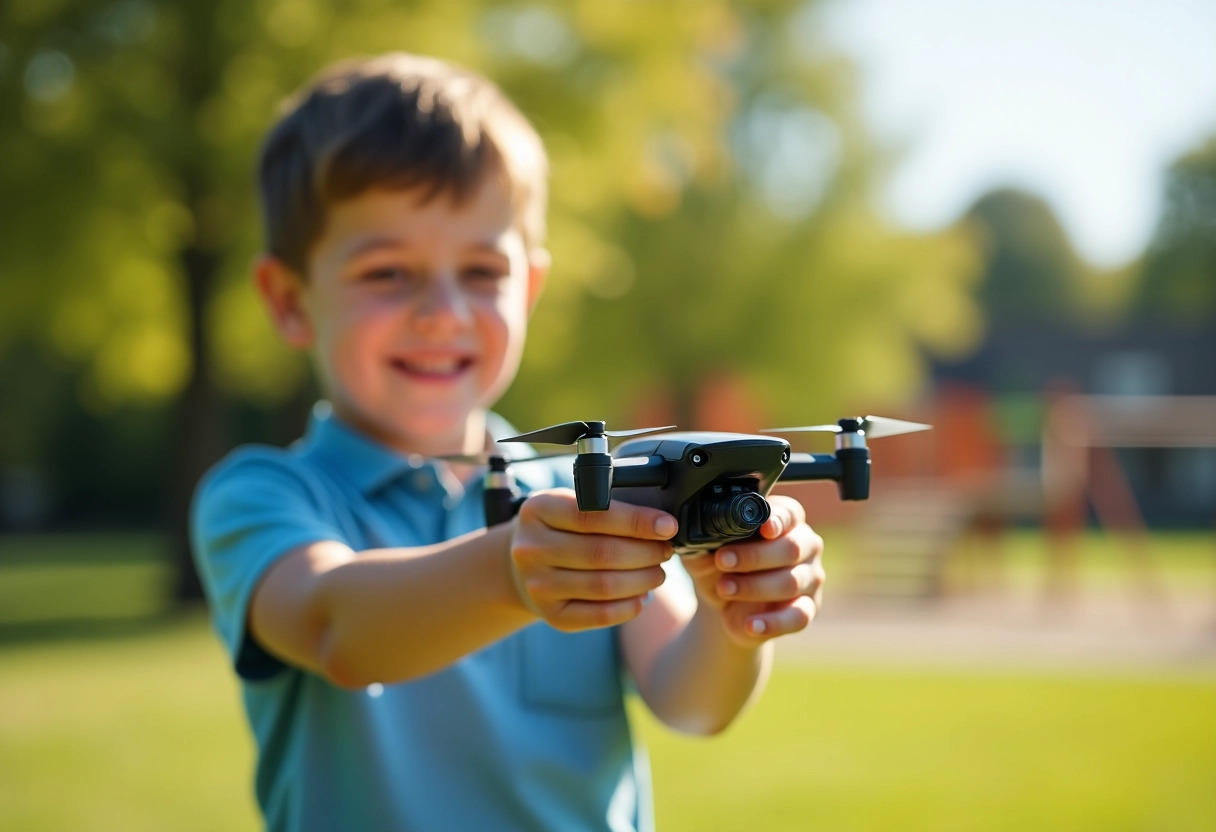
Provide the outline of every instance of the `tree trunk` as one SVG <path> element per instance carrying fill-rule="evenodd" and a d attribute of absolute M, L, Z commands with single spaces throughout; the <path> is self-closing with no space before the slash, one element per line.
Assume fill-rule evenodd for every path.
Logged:
<path fill-rule="evenodd" d="M 216 386 L 211 365 L 209 342 L 205 320 L 219 265 L 218 254 L 193 245 L 183 250 L 180 259 L 187 284 L 192 372 L 180 401 L 173 476 L 169 526 L 174 564 L 173 600 L 178 604 L 200 600 L 203 596 L 201 585 L 192 560 L 189 537 L 189 508 L 194 489 L 205 471 L 221 457 L 226 447 L 226 409 L 221 395 Z"/>
<path fill-rule="evenodd" d="M 194 490 L 203 474 L 224 453 L 227 443 L 227 407 L 215 383 L 206 317 L 222 263 L 221 253 L 232 240 L 223 227 L 230 219 L 215 206 L 217 176 L 212 164 L 212 150 L 191 131 L 186 131 L 172 165 L 182 187 L 184 202 L 192 214 L 194 238 L 180 251 L 179 260 L 186 286 L 189 348 L 192 364 L 190 377 L 180 400 L 170 505 L 169 532 L 175 571 L 172 599 L 179 604 L 201 600 L 204 594 L 193 562 L 189 537 L 189 510 Z M 188 113 L 194 114 L 210 100 L 223 76 L 222 68 L 230 57 L 221 41 L 215 40 L 214 13 L 208 4 L 187 4 L 180 9 L 186 30 L 198 34 L 187 39 L 169 70 L 175 77 Z"/>

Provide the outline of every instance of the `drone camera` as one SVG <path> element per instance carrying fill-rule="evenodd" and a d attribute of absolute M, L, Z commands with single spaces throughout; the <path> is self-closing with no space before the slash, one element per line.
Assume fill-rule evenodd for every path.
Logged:
<path fill-rule="evenodd" d="M 760 492 L 758 480 L 752 478 L 715 481 L 682 507 L 680 514 L 681 535 L 693 549 L 704 549 L 706 544 L 717 544 L 749 537 L 770 517 L 771 510 L 768 502 Z"/>
<path fill-rule="evenodd" d="M 754 486 L 735 485 L 713 485 L 711 493 L 701 506 L 702 527 L 723 537 L 735 537 L 751 535 L 769 518 L 771 510 L 766 499 L 754 490 Z"/>

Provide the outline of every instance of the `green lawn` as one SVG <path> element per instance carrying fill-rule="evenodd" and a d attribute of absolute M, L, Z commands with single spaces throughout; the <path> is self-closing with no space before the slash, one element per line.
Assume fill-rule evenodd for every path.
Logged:
<path fill-rule="evenodd" d="M 72 629 L 72 622 L 110 625 L 165 612 L 172 577 L 163 540 L 151 533 L 96 535 L 0 536 L 0 640 Z M 945 571 L 949 590 L 964 592 L 977 585 L 999 585 L 1021 592 L 1045 586 L 1047 558 L 1041 534 L 1027 530 L 1014 530 L 996 542 L 974 541 L 958 550 Z M 1209 532 L 1156 533 L 1147 539 L 1146 560 L 1152 575 L 1165 591 L 1216 594 L 1216 534 Z M 1093 532 L 1077 539 L 1075 578 L 1088 587 L 1120 588 L 1143 580 L 1144 574 L 1136 570 L 1138 549 L 1123 539 Z M 832 592 L 848 591 L 851 579 L 851 532 L 843 528 L 824 530 Z"/>
<path fill-rule="evenodd" d="M 807 666 L 782 662 L 764 699 L 721 738 L 693 739 L 673 735 L 636 712 L 638 728 L 652 755 L 659 827 L 662 832 L 681 830 L 1148 830 L 1209 832 L 1216 828 L 1216 678 L 977 672 L 881 667 Z M 42 549 L 0 547 L 0 828 L 19 830 L 251 830 L 257 827 L 250 786 L 251 746 L 241 719 L 236 687 L 202 615 L 149 615 L 164 606 L 155 593 L 167 576 L 153 541 L 137 537 L 84 543 L 95 560 L 74 568 L 71 545 L 51 541 Z M 1210 580 L 1209 536 L 1165 559 L 1174 575 Z"/>
<path fill-rule="evenodd" d="M 0 537 L 0 636 L 41 635 L 45 629 L 58 630 L 71 629 L 74 622 L 87 622 L 92 625 L 144 619 L 167 611 L 172 575 L 163 539 L 151 533 L 115 533 L 107 534 L 67 534 Z"/>
<path fill-rule="evenodd" d="M 1216 683 L 997 675 L 784 666 L 758 707 L 722 737 L 696 741 L 671 735 L 646 722 L 644 733 L 653 753 L 660 830 L 754 829 L 773 830 L 926 830 L 1166 830 L 1216 830 Z"/>
<path fill-rule="evenodd" d="M 120 636 L 92 640 L 4 645 L 0 674 L 0 828 L 16 830 L 47 830 L 202 831 L 254 829 L 256 817 L 250 790 L 251 745 L 241 724 L 236 683 L 228 676 L 220 649 L 200 615 L 164 620 Z"/>
<path fill-rule="evenodd" d="M 1216 828 L 1216 681 L 1008 675 L 800 666 L 781 664 L 766 697 L 722 738 L 692 739 L 672 735 L 638 714 L 642 736 L 651 750 L 660 830 L 758 829 L 771 830 L 1157 830 L 1206 832 Z M 0 666 L 0 817 L 6 830 L 243 830 L 257 826 L 250 793 L 251 747 L 239 714 L 237 693 L 218 648 L 200 616 L 172 618 L 119 638 L 6 646 Z"/>

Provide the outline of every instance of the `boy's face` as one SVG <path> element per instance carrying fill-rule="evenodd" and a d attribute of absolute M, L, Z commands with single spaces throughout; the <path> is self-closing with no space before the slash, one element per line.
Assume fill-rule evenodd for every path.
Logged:
<path fill-rule="evenodd" d="M 262 261 L 257 282 L 281 333 L 291 345 L 312 350 L 323 388 L 339 417 L 363 432 L 402 451 L 426 454 L 465 452 L 483 447 L 485 410 L 503 393 L 517 371 L 524 344 L 527 320 L 540 291 L 547 266 L 547 253 L 528 250 L 517 227 L 509 187 L 496 176 L 488 176 L 476 193 L 460 206 L 442 194 L 422 204 L 416 191 L 371 191 L 329 208 L 326 230 L 310 252 L 308 278 L 302 281 L 276 260 Z"/>

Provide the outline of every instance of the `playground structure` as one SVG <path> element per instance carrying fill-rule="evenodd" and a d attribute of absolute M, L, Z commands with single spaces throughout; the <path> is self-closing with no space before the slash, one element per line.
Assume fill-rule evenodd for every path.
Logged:
<path fill-rule="evenodd" d="M 1096 525 L 1119 536 L 1138 590 L 1148 600 L 1161 600 L 1162 593 L 1144 518 L 1116 451 L 1121 448 L 1216 448 L 1216 396 L 1137 396 L 1083 395 L 1062 384 L 1044 394 L 1037 466 L 1012 464 L 1010 449 L 996 432 L 988 398 L 979 391 L 958 388 L 945 390 L 931 409 L 916 415 L 937 425 L 931 442 L 924 434 L 901 441 L 905 456 L 899 459 L 896 446 L 875 465 L 888 464 L 891 470 L 875 471 L 879 489 L 857 515 L 852 591 L 867 595 L 933 599 L 949 591 L 947 572 L 951 558 L 964 551 L 982 554 L 991 564 L 1000 560 L 1001 532 L 1016 524 L 1038 525 L 1045 531 L 1046 595 L 1065 600 L 1076 591 L 1079 535 L 1088 527 L 1091 507 Z"/>
<path fill-rule="evenodd" d="M 833 489 L 820 484 L 778 485 L 775 490 L 801 500 L 814 524 L 827 528 L 848 527 L 846 573 L 849 586 L 835 580 L 833 590 L 869 596 L 932 599 L 973 584 L 950 584 L 948 570 L 964 559 L 977 565 L 972 583 L 989 579 L 1001 566 L 1004 532 L 1014 526 L 1031 526 L 1044 531 L 1045 593 L 1066 599 L 1076 588 L 1080 535 L 1090 525 L 1090 508 L 1099 527 L 1120 536 L 1134 575 L 1150 598 L 1159 584 L 1144 516 L 1117 452 L 1124 448 L 1216 448 L 1216 396 L 1128 396 L 1079 394 L 1075 385 L 1057 382 L 1038 397 L 1024 397 L 1030 413 L 1019 430 L 1004 428 L 993 396 L 979 386 L 946 381 L 919 406 L 897 410 L 900 417 L 933 424 L 933 431 L 883 439 L 882 453 L 874 456 L 871 498 L 863 504 L 841 503 Z M 692 408 L 694 422 L 703 429 L 750 432 L 769 423 L 737 380 L 727 375 L 704 387 Z M 659 394 L 647 396 L 631 420 L 638 424 L 661 424 L 677 420 L 669 401 Z M 1216 522 L 1216 501 L 1209 510 L 1207 522 Z M 816 440 L 810 436 L 797 449 L 809 449 Z"/>

